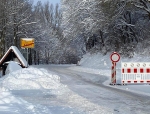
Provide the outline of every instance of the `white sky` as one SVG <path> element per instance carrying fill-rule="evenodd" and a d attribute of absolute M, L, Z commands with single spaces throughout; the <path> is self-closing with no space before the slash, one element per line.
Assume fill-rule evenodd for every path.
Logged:
<path fill-rule="evenodd" d="M 42 1 L 40 2 L 44 3 L 48 1 L 51 3 L 53 3 L 55 6 L 56 3 L 60 3 L 60 0 L 33 0 L 35 5 L 38 1 Z"/>

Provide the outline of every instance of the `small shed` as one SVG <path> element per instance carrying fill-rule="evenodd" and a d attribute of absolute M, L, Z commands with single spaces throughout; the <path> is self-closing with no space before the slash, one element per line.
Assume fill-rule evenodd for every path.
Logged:
<path fill-rule="evenodd" d="M 27 62 L 21 53 L 16 46 L 11 46 L 5 54 L 0 61 L 0 70 L 1 70 L 3 75 L 5 75 L 5 71 L 7 66 L 3 64 L 6 62 L 11 61 L 15 61 L 19 63 L 22 68 L 27 68 L 28 67 L 28 63 Z"/>

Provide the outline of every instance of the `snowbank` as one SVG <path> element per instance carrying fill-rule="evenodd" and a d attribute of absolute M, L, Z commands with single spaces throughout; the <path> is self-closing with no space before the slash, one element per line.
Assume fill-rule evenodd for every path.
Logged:
<path fill-rule="evenodd" d="M 110 66 L 111 64 L 110 58 L 108 54 L 104 56 L 101 54 L 100 53 L 94 54 L 86 53 L 88 54 L 84 55 L 79 64 L 84 67 L 95 69 L 101 69 L 106 68 L 104 69 L 108 68 L 112 67 Z"/>
<path fill-rule="evenodd" d="M 53 74 L 44 69 L 30 68 L 23 68 L 25 69 L 18 70 L 10 73 L 6 75 L 2 78 L 0 78 L 0 89 L 1 93 L 0 98 L 0 114 L 23 114 L 51 114 L 51 110 L 45 106 L 38 104 L 34 103 L 34 104 L 27 102 L 29 100 L 30 96 L 28 97 L 23 98 L 28 100 L 26 101 L 24 100 L 20 97 L 18 97 L 16 96 L 19 91 L 24 95 L 28 94 L 27 91 L 29 92 L 30 90 L 32 91 L 39 90 L 43 96 L 45 91 L 49 90 L 50 93 L 48 94 L 53 95 L 59 95 L 63 94 L 63 91 L 66 87 L 60 83 L 60 79 L 59 76 Z M 32 98 L 36 97 L 34 98 L 37 100 L 41 99 L 37 97 L 37 93 L 32 97 L 31 97 L 32 101 L 35 101 Z"/>
<path fill-rule="evenodd" d="M 59 114 L 61 113 L 66 114 L 68 113 L 73 114 L 73 113 L 78 114 L 90 113 L 90 110 L 93 114 L 102 113 L 112 113 L 111 109 L 104 106 L 100 106 L 89 101 L 85 98 L 79 95 L 64 85 L 60 83 L 60 77 L 44 69 L 38 68 L 39 69 L 35 68 L 29 67 L 31 68 L 22 69 L 11 73 L 0 79 L 2 90 L 4 91 L 2 96 L 0 98 L 0 105 L 3 105 L 0 108 L 0 112 L 4 110 L 9 113 L 13 114 L 13 112 L 21 114 L 26 114 L 24 113 L 33 114 L 51 114 L 52 111 L 56 114 L 61 110 Z M 41 106 L 39 105 L 33 105 L 21 99 L 13 96 L 13 94 L 16 93 L 15 95 L 22 95 L 23 93 L 23 97 L 25 100 L 33 102 L 33 104 L 41 104 Z M 36 92 L 35 93 L 35 89 L 39 90 L 41 91 Z M 3 106 L 7 106 L 5 107 L 3 109 Z M 44 106 L 48 106 L 47 108 Z"/>
<path fill-rule="evenodd" d="M 95 83 L 99 82 L 100 81 L 106 81 L 108 85 L 110 82 L 111 68 L 112 62 L 111 62 L 109 54 L 105 55 L 105 56 L 99 53 L 95 54 L 90 54 L 88 53 L 84 55 L 79 64 L 81 66 L 70 67 L 69 69 L 81 72 L 96 74 L 97 74 L 100 76 L 96 76 L 90 77 L 91 76 L 81 77 L 87 80 L 89 80 Z M 102 76 L 106 76 L 106 78 L 105 78 Z M 106 79 L 107 78 L 108 78 L 107 82 Z M 119 80 L 120 82 L 120 77 Z M 117 68 L 118 70 L 118 67 Z"/>
<path fill-rule="evenodd" d="M 57 89 L 61 89 L 62 85 L 60 82 L 60 77 L 56 75 L 54 75 L 46 70 L 45 69 L 29 68 L 25 68 L 20 70 L 19 70 L 11 73 L 2 78 L 1 80 L 4 80 L 1 82 L 1 86 L 9 90 L 15 90 L 32 89 L 50 89 L 54 90 Z"/>
<path fill-rule="evenodd" d="M 22 69 L 22 67 L 17 64 L 19 63 L 12 61 L 6 63 L 8 63 L 7 69 L 6 67 L 6 72 L 4 73 L 8 74 L 15 71 Z"/>

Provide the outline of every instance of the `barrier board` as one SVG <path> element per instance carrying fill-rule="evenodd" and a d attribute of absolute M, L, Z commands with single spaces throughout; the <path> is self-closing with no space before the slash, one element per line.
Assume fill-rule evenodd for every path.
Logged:
<path fill-rule="evenodd" d="M 121 65 L 121 74 L 122 82 L 123 84 L 136 83 L 150 83 L 150 62 L 131 62 L 133 63 L 129 62 L 122 62 Z"/>

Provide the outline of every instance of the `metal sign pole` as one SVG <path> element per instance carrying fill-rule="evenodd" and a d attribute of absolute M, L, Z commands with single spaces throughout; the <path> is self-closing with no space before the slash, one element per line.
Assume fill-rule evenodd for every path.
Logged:
<path fill-rule="evenodd" d="M 28 65 L 28 47 L 27 49 L 27 67 Z"/>
<path fill-rule="evenodd" d="M 27 61 L 27 66 L 29 66 L 28 63 L 29 56 L 28 55 L 28 48 L 34 48 L 35 44 L 35 39 L 33 38 L 21 38 L 20 40 L 20 44 L 21 48 L 26 48 L 27 50 L 27 59 L 26 57 Z"/>
<path fill-rule="evenodd" d="M 112 69 L 111 80 L 111 84 L 116 84 L 116 63 L 114 62 L 112 62 Z"/>

